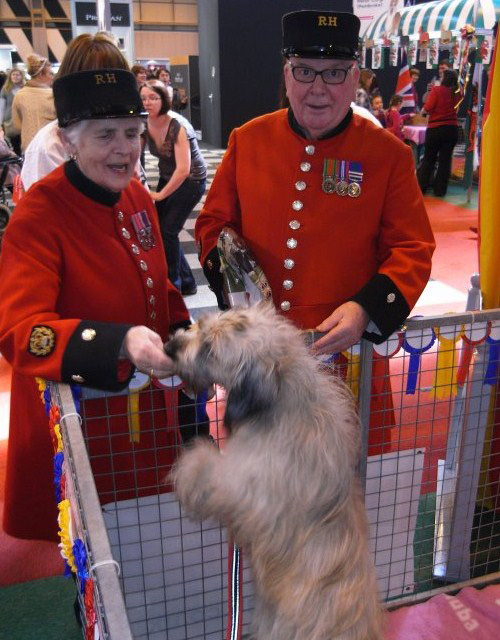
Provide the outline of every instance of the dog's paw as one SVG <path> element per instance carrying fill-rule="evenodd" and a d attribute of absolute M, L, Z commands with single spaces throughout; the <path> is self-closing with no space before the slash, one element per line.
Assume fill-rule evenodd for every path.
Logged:
<path fill-rule="evenodd" d="M 178 498 L 184 508 L 192 515 L 205 518 L 206 504 L 207 498 L 213 490 L 211 479 L 213 467 L 221 455 L 212 443 L 199 439 L 194 446 L 183 453 L 177 463 L 171 475 Z"/>

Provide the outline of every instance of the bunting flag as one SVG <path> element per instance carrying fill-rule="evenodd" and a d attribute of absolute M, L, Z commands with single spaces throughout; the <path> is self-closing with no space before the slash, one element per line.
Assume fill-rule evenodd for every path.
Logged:
<path fill-rule="evenodd" d="M 410 71 L 407 59 L 406 49 L 403 49 L 402 54 L 402 62 L 397 81 L 395 92 L 395 94 L 403 96 L 402 110 L 411 111 L 415 111 L 416 107 L 412 86 Z"/>

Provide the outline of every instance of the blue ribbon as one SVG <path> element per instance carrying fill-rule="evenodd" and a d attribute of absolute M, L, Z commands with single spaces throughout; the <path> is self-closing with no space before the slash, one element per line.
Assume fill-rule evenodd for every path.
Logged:
<path fill-rule="evenodd" d="M 420 358 L 421 354 L 429 350 L 434 344 L 436 337 L 434 330 L 432 330 L 432 339 L 429 344 L 419 349 L 413 347 L 408 343 L 405 335 L 403 342 L 403 349 L 410 354 L 409 369 L 408 369 L 406 393 L 408 395 L 413 395 L 415 394 L 420 364 Z"/>
<path fill-rule="evenodd" d="M 483 382 L 486 385 L 496 385 L 498 378 L 498 370 L 500 362 L 500 340 L 494 340 L 489 335 L 486 339 L 486 343 L 489 344 L 488 362 Z"/>
<path fill-rule="evenodd" d="M 82 540 L 76 538 L 73 545 L 73 554 L 75 563 L 77 570 L 77 576 L 80 582 L 80 593 L 84 595 L 86 581 L 89 576 L 87 570 L 87 558 L 85 546 Z"/>
<path fill-rule="evenodd" d="M 75 405 L 75 409 L 78 414 L 80 414 L 80 408 L 81 404 L 80 402 L 82 394 L 82 390 L 80 385 L 75 384 L 71 384 L 70 387 L 72 392 L 73 398 Z"/>
<path fill-rule="evenodd" d="M 62 490 L 61 485 L 62 473 L 62 469 L 64 458 L 64 452 L 59 452 L 54 455 L 53 466 L 54 479 L 53 480 L 55 488 L 56 504 L 60 503 L 62 499 Z"/>
<path fill-rule="evenodd" d="M 48 385 L 47 383 L 44 391 L 44 395 L 45 411 L 47 416 L 49 415 L 51 406 L 51 393 Z"/>
<path fill-rule="evenodd" d="M 206 410 L 206 406 L 208 398 L 208 390 L 203 390 L 197 394 L 195 401 L 196 420 L 196 424 L 207 423 L 209 420 Z"/>

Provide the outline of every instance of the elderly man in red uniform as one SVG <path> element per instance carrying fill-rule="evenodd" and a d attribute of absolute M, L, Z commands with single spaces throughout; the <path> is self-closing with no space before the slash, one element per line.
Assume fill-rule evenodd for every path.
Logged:
<path fill-rule="evenodd" d="M 222 305 L 220 264 L 215 246 L 222 227 L 231 227 L 244 238 L 268 278 L 276 307 L 300 327 L 327 332 L 315 346 L 317 353 L 340 353 L 364 337 L 380 343 L 401 326 L 429 280 L 434 240 L 416 178 L 411 150 L 398 139 L 352 112 L 351 106 L 360 73 L 357 63 L 359 19 L 352 14 L 329 11 L 297 11 L 283 16 L 284 79 L 290 108 L 261 116 L 232 131 L 228 147 L 196 225 L 196 237 L 205 274 Z"/>

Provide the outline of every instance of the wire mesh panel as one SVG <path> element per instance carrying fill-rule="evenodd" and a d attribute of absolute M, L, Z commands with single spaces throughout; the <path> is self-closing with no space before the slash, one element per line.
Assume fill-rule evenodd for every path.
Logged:
<path fill-rule="evenodd" d="M 347 381 L 360 408 L 363 440 L 360 474 L 365 490 L 371 542 L 382 599 L 394 602 L 481 576 L 487 576 L 500 568 L 500 431 L 498 383 L 500 312 L 496 311 L 410 320 L 405 331 L 374 347 L 366 342 L 332 358 L 324 365 Z M 167 478 L 173 462 L 196 434 L 211 439 L 224 448 L 224 394 L 221 388 L 205 407 L 202 400 L 178 399 L 178 388 L 138 376 L 127 393 L 113 394 L 83 390 L 79 409 L 84 437 L 100 503 L 98 516 L 105 524 L 113 557 L 121 567 L 120 581 L 132 635 L 136 639 L 172 640 L 219 639 L 224 636 L 228 614 L 228 539 L 217 523 L 191 521 L 183 513 Z M 249 567 L 243 573 L 244 632 L 248 630 L 253 608 L 253 589 Z"/>

